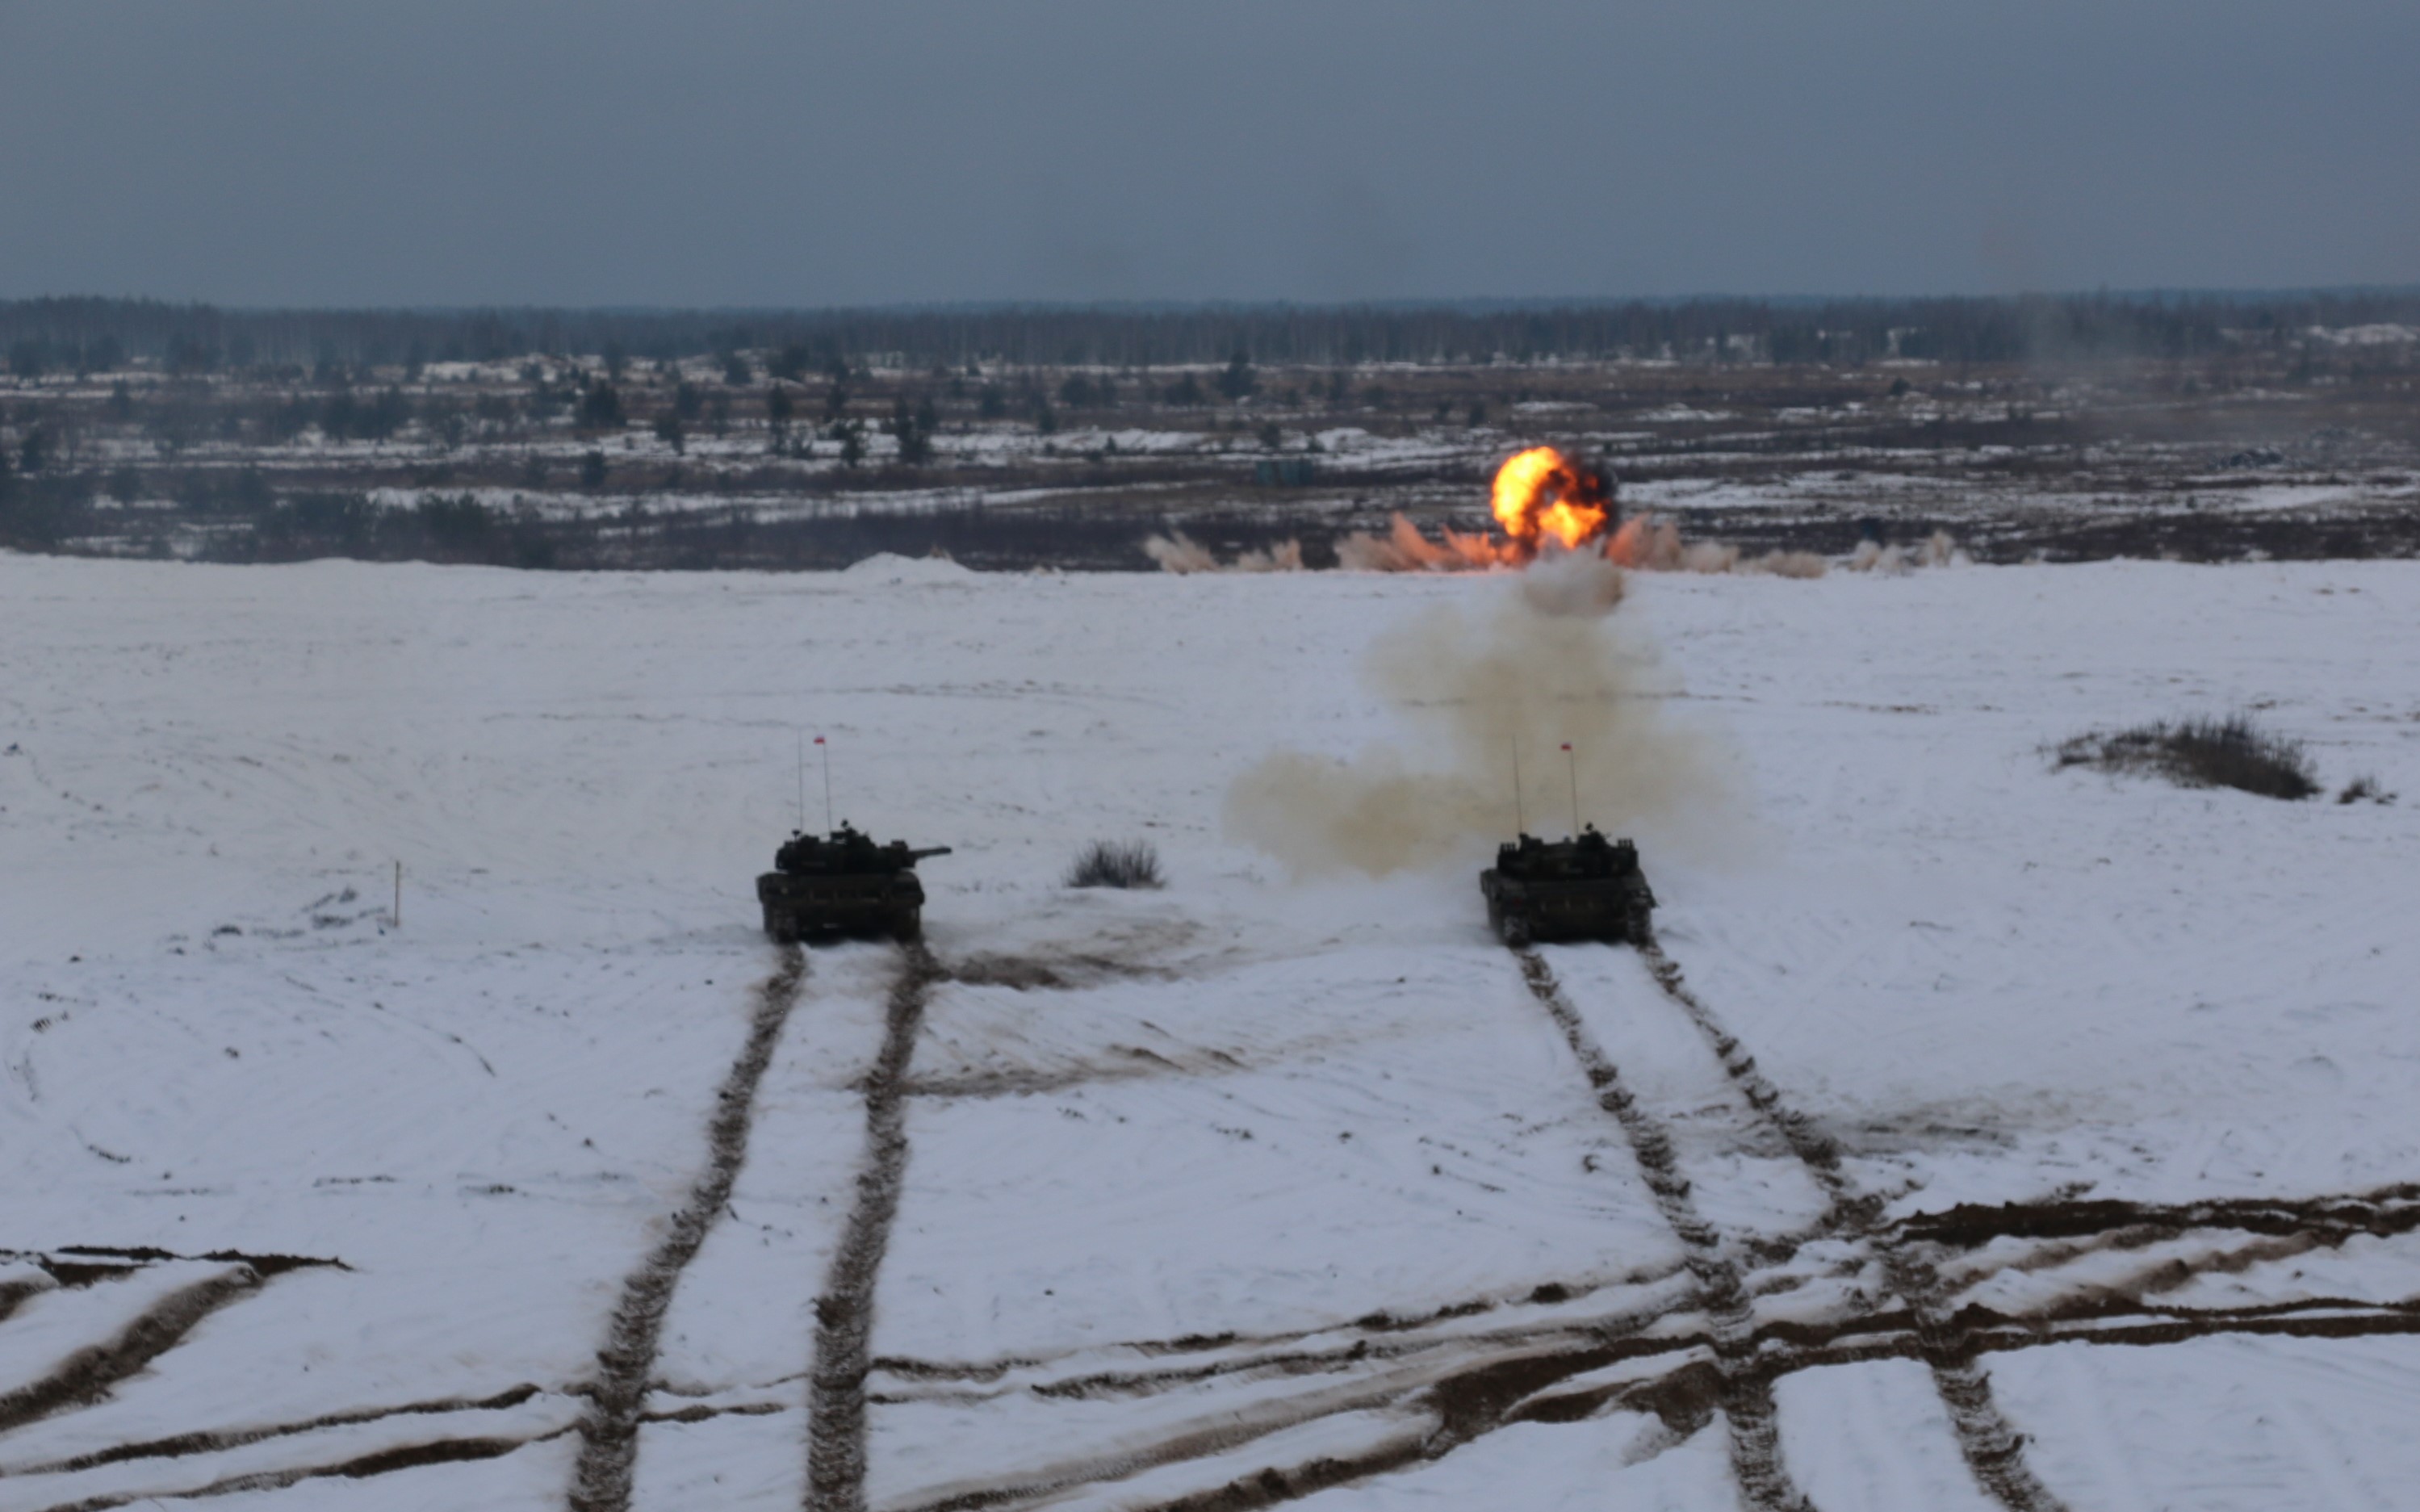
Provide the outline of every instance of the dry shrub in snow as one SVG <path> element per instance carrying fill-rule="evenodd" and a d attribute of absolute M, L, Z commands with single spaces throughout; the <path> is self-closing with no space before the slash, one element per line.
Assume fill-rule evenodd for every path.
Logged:
<path fill-rule="evenodd" d="M 2055 747 L 2055 769 L 2086 765 L 2111 772 L 2162 776 L 2183 787 L 2227 787 L 2262 796 L 2289 800 L 2308 798 L 2320 790 L 2302 742 L 2262 730 L 2244 713 L 2221 719 L 2151 724 L 2114 732 L 2092 731 L 2071 738 Z"/>
<path fill-rule="evenodd" d="M 2350 804 L 2366 801 L 2381 804 L 2391 804 L 2397 797 L 2395 793 L 2383 791 L 2374 775 L 2365 774 L 2354 777 L 2337 795 L 2337 803 Z"/>
<path fill-rule="evenodd" d="M 1065 885 L 1076 888 L 1110 887 L 1125 889 L 1157 889 L 1165 883 L 1156 848 L 1144 841 L 1119 842 L 1094 841 L 1079 853 L 1065 877 Z"/>

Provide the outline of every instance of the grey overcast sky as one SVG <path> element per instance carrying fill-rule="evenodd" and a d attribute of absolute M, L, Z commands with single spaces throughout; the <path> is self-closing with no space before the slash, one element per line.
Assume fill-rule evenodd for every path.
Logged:
<path fill-rule="evenodd" d="M 2420 0 L 1700 0 L 1697 3 L 988 0 L 834 4 L 732 0 L 0 0 L 0 295 L 140 294 L 249 305 L 477 304 L 814 305 L 925 301 L 1604 296 L 1778 292 L 1871 293 L 2420 282 Z"/>

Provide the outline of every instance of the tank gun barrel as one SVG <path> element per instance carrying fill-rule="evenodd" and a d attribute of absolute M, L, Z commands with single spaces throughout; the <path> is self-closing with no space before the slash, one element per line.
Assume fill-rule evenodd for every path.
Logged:
<path fill-rule="evenodd" d="M 945 846 L 921 849 L 911 849 L 908 853 L 911 860 L 921 860 L 953 853 L 953 848 Z"/>

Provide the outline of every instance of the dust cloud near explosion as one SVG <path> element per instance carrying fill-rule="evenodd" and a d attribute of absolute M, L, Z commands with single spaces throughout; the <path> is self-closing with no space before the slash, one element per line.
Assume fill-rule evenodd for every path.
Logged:
<path fill-rule="evenodd" d="M 1352 534 L 1336 542 L 1340 566 L 1356 570 L 1475 570 L 1528 565 L 1548 549 L 1587 550 L 1627 566 L 1639 566 L 1607 548 L 1622 538 L 1606 535 L 1614 520 L 1612 485 L 1601 472 L 1578 464 L 1552 446 L 1534 446 L 1515 454 L 1500 465 L 1491 484 L 1491 513 L 1503 537 L 1460 533 L 1446 527 L 1433 542 L 1401 514 L 1394 517 L 1388 535 Z"/>
<path fill-rule="evenodd" d="M 1275 857 L 1298 876 L 1357 871 L 1375 876 L 1462 859 L 1474 862 L 1516 832 L 1512 769 L 1518 748 L 1522 811 L 1532 833 L 1567 833 L 1575 762 L 1580 818 L 1612 833 L 1644 821 L 1668 831 L 1725 810 L 1732 787 L 1726 753 L 1708 737 L 1674 725 L 1662 712 L 1667 690 L 1645 643 L 1623 633 L 1612 616 L 1622 597 L 1623 571 L 1595 553 L 1548 551 L 1475 616 L 1443 605 L 1378 638 L 1365 669 L 1368 683 L 1418 735 L 1409 750 L 1375 746 L 1346 761 L 1292 751 L 1273 754 L 1241 774 L 1229 792 L 1224 817 L 1229 834 Z"/>
<path fill-rule="evenodd" d="M 1547 445 L 1518 451 L 1499 465 L 1491 484 L 1490 502 L 1497 533 L 1464 533 L 1444 525 L 1433 539 L 1399 512 L 1385 534 L 1355 531 L 1333 539 L 1337 567 L 1349 571 L 1465 572 L 1524 567 L 1559 549 L 1588 553 L 1625 568 L 1654 571 L 1761 573 L 1792 578 L 1822 577 L 1828 568 L 1824 558 L 1807 552 L 1775 550 L 1751 558 L 1735 546 L 1710 541 L 1684 541 L 1676 523 L 1646 514 L 1621 519 L 1610 476 Z M 1146 538 L 1142 551 L 1164 570 L 1172 573 L 1294 571 L 1306 566 L 1300 541 L 1289 539 L 1222 563 L 1214 553 L 1178 529 Z M 1915 563 L 1950 560 L 1955 544 L 1937 535 L 1921 558 L 1853 556 L 1850 569 L 1896 571 Z"/>

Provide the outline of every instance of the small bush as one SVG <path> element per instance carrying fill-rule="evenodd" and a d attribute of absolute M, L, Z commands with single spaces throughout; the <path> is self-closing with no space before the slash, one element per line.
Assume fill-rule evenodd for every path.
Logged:
<path fill-rule="evenodd" d="M 1156 889 L 1163 886 L 1164 879 L 1156 849 L 1145 841 L 1123 842 L 1094 841 L 1080 852 L 1066 875 L 1065 885 L 1072 887 L 1112 887 L 1125 889 Z"/>
<path fill-rule="evenodd" d="M 2306 798 L 2321 791 L 2301 742 L 2262 730 L 2241 712 L 2224 719 L 2149 724 L 2116 732 L 2090 732 L 2069 739 L 2055 748 L 2055 767 L 2090 766 L 2108 772 L 2160 776 L 2185 787 L 2224 787 L 2288 801 Z"/>
<path fill-rule="evenodd" d="M 2374 775 L 2364 774 L 2354 777 L 2338 794 L 2336 803 L 2347 805 L 2366 801 L 2381 804 L 2392 804 L 2397 795 L 2382 790 Z"/>

